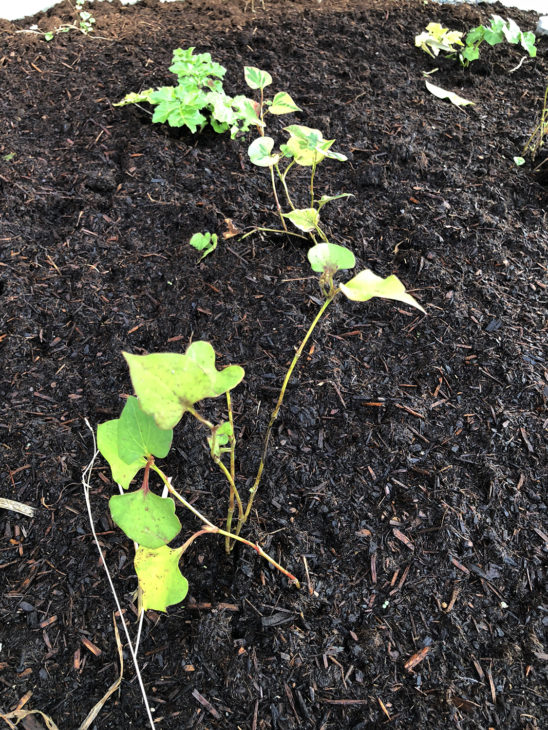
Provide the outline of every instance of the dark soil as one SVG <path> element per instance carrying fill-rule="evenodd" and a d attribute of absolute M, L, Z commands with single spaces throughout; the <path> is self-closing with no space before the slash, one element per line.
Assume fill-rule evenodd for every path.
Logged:
<path fill-rule="evenodd" d="M 94 453 L 88 427 L 118 416 L 131 386 L 121 352 L 184 351 L 191 339 L 212 342 L 220 364 L 241 363 L 247 376 L 234 393 L 238 435 L 238 480 L 243 492 L 256 471 L 265 427 L 286 368 L 321 299 L 306 260 L 306 242 L 271 234 L 225 240 L 202 264 L 186 242 L 195 231 L 224 232 L 229 218 L 240 230 L 277 225 L 266 172 L 247 163 L 246 143 L 207 131 L 198 136 L 156 124 L 138 107 L 112 107 L 125 93 L 174 81 L 168 70 L 173 48 L 194 46 L 228 68 L 225 89 L 244 94 L 243 65 L 255 65 L 272 72 L 274 90 L 288 90 L 304 112 L 275 120 L 274 129 L 297 122 L 321 129 L 350 160 L 321 164 L 315 186 L 321 194 L 351 193 L 354 197 L 323 208 L 330 239 L 354 249 L 361 267 L 399 276 L 428 310 L 428 315 L 377 299 L 364 305 L 336 300 L 298 368 L 276 427 L 268 470 L 246 533 L 303 580 L 300 592 L 248 548 L 226 557 L 221 539 L 203 536 L 184 558 L 190 596 L 166 614 L 147 613 L 140 650 L 143 676 L 158 728 L 256 729 L 331 728 L 540 728 L 547 712 L 544 583 L 548 532 L 543 488 L 547 381 L 545 349 L 547 190 L 530 169 L 513 165 L 534 125 L 548 77 L 548 40 L 538 39 L 538 58 L 522 62 L 517 47 L 491 47 L 466 71 L 450 60 L 432 60 L 413 45 L 414 36 L 432 19 L 464 31 L 498 12 L 533 30 L 537 16 L 495 6 L 440 7 L 416 1 L 269 0 L 244 13 L 244 0 L 191 0 L 173 5 L 97 5 L 95 37 L 69 32 L 47 43 L 39 36 L 20 32 L 38 18 L 3 25 L 0 40 L 1 320 L 1 495 L 36 507 L 34 519 L 0 509 L 0 652 L 1 710 L 40 708 L 63 729 L 75 729 L 120 673 L 112 617 L 115 606 L 90 531 L 80 474 Z M 186 419 L 164 468 L 181 491 L 220 526 L 224 523 L 226 486 L 204 448 L 204 433 Z M 100 540 L 133 631 L 137 627 L 132 546 L 110 520 L 107 500 L 117 489 L 101 459 L 92 477 L 92 504 Z M 122 686 L 106 703 L 93 728 L 149 727 L 131 660 L 127 653 Z M 421 73 L 438 66 L 432 81 L 477 103 L 463 111 L 428 94 Z M 68 2 L 43 17 L 42 28 L 73 19 Z M 200 525 L 191 514 L 181 514 L 185 538 Z M 204 405 L 210 418 L 222 417 L 222 399 Z"/>

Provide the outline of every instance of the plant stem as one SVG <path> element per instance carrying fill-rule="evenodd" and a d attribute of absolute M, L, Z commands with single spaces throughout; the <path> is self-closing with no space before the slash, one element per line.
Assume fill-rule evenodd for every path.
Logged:
<path fill-rule="evenodd" d="M 314 178 L 317 165 L 315 158 L 312 167 L 310 183 L 310 192 L 311 200 L 310 207 L 314 209 Z"/>
<path fill-rule="evenodd" d="M 204 417 L 197 411 L 191 406 L 186 406 L 186 410 L 188 410 L 200 423 L 204 425 L 212 431 L 214 431 L 215 427 L 213 423 L 212 423 Z"/>
<path fill-rule="evenodd" d="M 206 527 L 193 535 L 184 543 L 182 553 L 190 545 L 192 541 L 200 535 L 205 533 L 218 534 L 240 542 L 254 549 L 258 554 L 269 562 L 292 581 L 300 589 L 300 583 L 296 577 L 284 568 L 271 557 L 257 544 L 247 540 L 233 533 L 230 533 L 217 527 L 188 502 L 172 485 L 167 476 L 152 462 L 151 467 L 161 478 L 170 493 L 176 498 L 199 519 L 203 522 Z"/>
<path fill-rule="evenodd" d="M 324 302 L 311 324 L 294 356 L 283 381 L 276 405 L 272 413 L 265 435 L 262 454 L 254 484 L 250 490 L 249 500 L 243 518 L 239 520 L 236 529 L 236 535 L 239 535 L 242 527 L 248 519 L 262 476 L 264 470 L 272 429 L 283 402 L 287 387 L 292 374 L 312 333 L 329 305 L 333 301 L 336 291 Z"/>
<path fill-rule="evenodd" d="M 198 531 L 189 537 L 185 543 L 178 549 L 180 554 L 182 556 L 194 541 L 196 539 L 203 534 L 211 533 L 212 529 L 207 524 L 202 530 Z"/>
<path fill-rule="evenodd" d="M 229 438 L 230 448 L 230 466 L 231 486 L 229 498 L 229 503 L 226 526 L 229 533 L 232 531 L 232 521 L 234 510 L 234 497 L 236 496 L 238 502 L 239 518 L 243 516 L 243 509 L 239 494 L 235 486 L 235 451 L 236 441 L 234 433 L 234 425 L 232 405 L 230 391 L 226 391 L 228 417 L 229 421 L 231 434 Z M 225 549 L 228 554 L 231 549 L 231 544 L 230 539 L 226 536 L 225 543 Z"/>
<path fill-rule="evenodd" d="M 292 202 L 286 182 L 286 178 L 287 174 L 291 168 L 295 163 L 294 161 L 291 161 L 282 174 L 278 164 L 275 165 L 276 171 L 281 182 L 283 186 L 284 190 L 288 203 L 292 210 L 295 210 L 295 207 Z"/>
<path fill-rule="evenodd" d="M 230 539 L 236 540 L 254 549 L 258 554 L 269 562 L 293 582 L 294 582 L 297 588 L 300 588 L 300 582 L 295 576 L 285 569 L 262 549 L 259 545 L 232 533 L 227 533 L 223 530 L 216 527 L 214 531 L 221 535 L 229 535 Z M 210 532 L 214 530 L 206 530 Z"/>
<path fill-rule="evenodd" d="M 249 236 L 257 232 L 271 232 L 283 234 L 301 238 L 307 241 L 307 237 L 287 230 L 283 230 L 270 228 L 261 227 L 257 227 L 242 236 L 239 240 L 243 240 Z"/>
<path fill-rule="evenodd" d="M 239 519 L 241 519 L 243 512 L 243 507 L 240 496 L 236 487 L 231 464 L 231 471 L 229 471 L 219 457 L 215 455 L 216 426 L 208 420 L 192 407 L 187 407 L 187 410 L 203 425 L 210 429 L 212 435 L 210 455 L 215 463 L 219 466 L 229 483 L 229 506 L 230 526 L 227 519 L 227 525 L 230 531 L 233 512 L 234 512 L 234 499 L 238 506 Z M 231 453 L 231 463 L 233 458 Z"/>
<path fill-rule="evenodd" d="M 328 239 L 327 237 L 321 228 L 316 224 L 315 227 L 317 232 L 320 236 L 322 240 L 326 243 L 328 243 Z"/>
<path fill-rule="evenodd" d="M 274 196 L 278 213 L 280 217 L 284 230 L 286 233 L 288 232 L 286 223 L 282 213 L 282 211 L 277 192 L 276 187 L 275 181 L 274 172 L 272 167 L 270 167 L 271 182 Z"/>
<path fill-rule="evenodd" d="M 195 508 L 181 495 L 177 491 L 172 485 L 168 477 L 164 474 L 162 470 L 153 463 L 151 467 L 160 477 L 168 490 L 175 497 L 200 520 L 210 527 L 216 529 L 215 525 L 211 522 Z"/>
<path fill-rule="evenodd" d="M 235 498 L 238 506 L 238 510 L 240 517 L 243 513 L 243 508 L 241 500 L 233 478 L 226 466 L 222 462 L 219 458 L 214 458 L 215 463 L 220 467 L 222 471 L 230 485 L 229 502 L 229 510 L 231 509 L 233 514 L 234 508 L 234 500 Z M 227 520 L 227 528 L 229 526 Z"/>

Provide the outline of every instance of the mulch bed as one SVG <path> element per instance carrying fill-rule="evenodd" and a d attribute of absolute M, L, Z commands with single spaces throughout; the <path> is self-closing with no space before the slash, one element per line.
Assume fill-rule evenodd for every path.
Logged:
<path fill-rule="evenodd" d="M 332 241 L 351 247 L 363 268 L 398 276 L 429 311 L 426 318 L 402 305 L 375 299 L 364 305 L 337 300 L 305 352 L 277 423 L 267 472 L 246 533 L 302 579 L 300 591 L 246 547 L 226 557 L 220 538 L 201 537 L 184 556 L 190 596 L 165 614 L 147 613 L 140 650 L 143 676 L 158 728 L 341 729 L 540 728 L 546 713 L 546 607 L 542 607 L 548 532 L 543 488 L 547 382 L 545 345 L 547 189 L 529 166 L 513 166 L 538 116 L 548 73 L 546 38 L 538 38 L 538 59 L 523 61 L 515 46 L 489 47 L 467 71 L 445 58 L 434 61 L 414 46 L 413 38 L 433 19 L 464 32 L 496 12 L 534 30 L 537 16 L 497 6 L 436 6 L 416 1 L 267 0 L 252 13 L 242 0 L 191 0 L 173 5 L 94 5 L 95 37 L 70 31 L 48 43 L 36 35 L 15 32 L 40 19 L 41 28 L 73 20 L 68 2 L 35 19 L 1 25 L 0 223 L 1 495 L 37 507 L 34 519 L 0 509 L 0 710 L 40 708 L 62 728 L 76 728 L 120 673 L 112 617 L 115 606 L 91 535 L 80 477 L 94 449 L 88 427 L 118 416 L 131 386 L 121 352 L 183 351 L 192 339 L 212 342 L 220 365 L 240 363 L 247 376 L 233 394 L 238 434 L 238 480 L 243 491 L 255 475 L 264 431 L 284 373 L 319 304 L 319 289 L 306 261 L 307 243 L 270 233 L 227 239 L 202 264 L 187 242 L 195 231 L 225 232 L 228 218 L 242 231 L 257 225 L 278 227 L 267 173 L 248 164 L 245 143 L 207 130 L 198 135 L 152 123 L 144 110 L 112 107 L 125 93 L 174 81 L 168 70 L 173 48 L 194 46 L 227 68 L 227 93 L 244 93 L 243 65 L 259 66 L 273 74 L 272 90 L 287 90 L 304 112 L 290 120 L 320 129 L 350 161 L 322 163 L 315 184 L 321 194 L 351 193 L 354 197 L 324 207 L 323 219 Z M 219 526 L 225 517 L 226 486 L 204 448 L 204 433 L 187 420 L 164 467 L 179 489 Z M 117 491 L 101 459 L 92 477 L 92 503 L 101 543 L 132 629 L 137 625 L 133 547 L 110 520 L 107 499 Z M 149 727 L 128 653 L 122 683 L 91 727 L 105 729 Z M 421 78 L 436 65 L 433 82 L 477 102 L 463 111 L 428 94 Z M 191 514 L 181 514 L 186 537 L 200 525 Z M 207 415 L 220 418 L 221 399 L 205 404 Z"/>

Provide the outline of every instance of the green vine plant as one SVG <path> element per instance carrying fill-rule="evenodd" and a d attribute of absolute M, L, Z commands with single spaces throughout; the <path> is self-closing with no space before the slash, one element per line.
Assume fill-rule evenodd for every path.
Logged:
<path fill-rule="evenodd" d="M 267 113 L 279 115 L 302 111 L 285 91 L 277 93 L 272 100 L 264 100 L 264 89 L 273 82 L 270 73 L 254 67 L 244 67 L 245 82 L 251 89 L 260 91 L 260 99 L 256 106 L 260 123 L 256 125 L 260 135 L 248 146 L 248 155 L 252 164 L 265 168 L 269 168 L 274 199 L 283 230 L 258 227 L 247 233 L 242 238 L 258 231 L 282 232 L 304 238 L 303 233 L 309 235 L 315 245 L 319 242 L 330 243 L 320 224 L 320 212 L 323 206 L 331 201 L 351 196 L 345 193 L 332 196 L 324 195 L 317 200 L 314 188 L 314 182 L 317 166 L 326 158 L 343 162 L 347 160 L 344 155 L 331 149 L 335 140 L 326 140 L 320 130 L 296 124 L 285 127 L 284 131 L 288 134 L 288 141 L 281 145 L 278 151 L 274 151 L 275 142 L 272 137 L 265 135 L 265 117 Z M 295 165 L 310 169 L 310 178 L 308 186 L 309 206 L 305 208 L 296 208 L 287 183 L 287 175 Z M 277 190 L 276 179 L 281 185 L 289 211 L 284 213 Z M 302 233 L 297 234 L 288 230 L 287 220 Z"/>
<path fill-rule="evenodd" d="M 109 499 L 111 518 L 137 546 L 134 563 L 137 576 L 140 610 L 153 609 L 161 612 L 185 599 L 189 584 L 179 569 L 179 562 L 194 540 L 203 535 L 224 535 L 226 552 L 230 552 L 236 541 L 248 545 L 299 587 L 298 579 L 266 553 L 259 545 L 241 537 L 240 532 L 248 520 L 263 476 L 273 427 L 282 406 L 289 381 L 309 339 L 332 302 L 340 294 L 353 301 L 365 302 L 374 297 L 397 300 L 425 312 L 395 275 L 381 278 L 367 268 L 344 283 L 337 284 L 334 279 L 338 272 L 355 268 L 355 255 L 343 246 L 322 242 L 309 249 L 308 257 L 312 270 L 318 274 L 323 302 L 297 349 L 285 376 L 264 437 L 262 452 L 256 475 L 246 499 L 242 498 L 237 485 L 236 462 L 236 442 L 231 391 L 243 380 L 244 369 L 234 364 L 217 371 L 213 347 L 205 341 L 193 342 L 184 353 L 123 354 L 128 365 L 135 395 L 128 398 L 120 417 L 99 425 L 97 431 L 97 447 L 110 466 L 113 480 L 125 491 Z M 178 492 L 155 460 L 166 458 L 172 444 L 173 429 L 187 413 L 205 429 L 209 454 L 228 484 L 228 502 L 225 529 L 218 527 Z M 174 499 L 201 520 L 201 527 L 177 547 L 169 546 L 182 530 Z M 202 400 L 222 396 L 226 397 L 227 419 L 217 424 L 210 421 L 196 407 Z M 156 494 L 151 484 L 151 475 L 156 475 L 167 496 Z M 131 483 L 142 472 L 140 488 L 130 490 Z"/>
<path fill-rule="evenodd" d="M 467 67 L 480 57 L 480 46 L 484 41 L 492 47 L 505 41 L 514 45 L 519 44 L 528 53 L 529 57 L 536 57 L 537 53 L 535 34 L 531 31 L 522 32 L 518 25 L 511 19 L 505 20 L 497 15 L 492 15 L 490 25 L 486 26 L 480 25 L 470 30 L 462 42 L 463 32 L 449 30 L 438 23 L 428 23 L 425 31 L 415 37 L 415 45 L 420 48 L 434 58 L 441 52 L 447 53 L 449 58 L 458 58 L 462 66 Z"/>
<path fill-rule="evenodd" d="M 317 167 L 325 158 L 343 162 L 347 160 L 346 156 L 331 149 L 335 141 L 325 139 L 321 131 L 307 126 L 294 124 L 283 128 L 288 136 L 287 142 L 280 145 L 279 151 L 274 151 L 275 142 L 273 138 L 265 134 L 267 114 L 279 116 L 302 111 L 287 92 L 277 92 L 272 99 L 265 99 L 264 89 L 272 83 L 272 77 L 268 72 L 257 68 L 245 66 L 244 71 L 245 81 L 249 88 L 260 93 L 259 101 L 253 102 L 256 116 L 255 126 L 260 135 L 248 147 L 249 161 L 256 166 L 269 169 L 272 189 L 277 212 L 281 222 L 281 229 L 258 226 L 241 236 L 241 240 L 257 232 L 281 233 L 312 241 L 315 246 L 318 242 L 330 243 L 321 226 L 320 212 L 325 205 L 332 201 L 352 196 L 348 193 L 316 197 L 314 184 Z M 287 178 L 294 166 L 311 169 L 308 187 L 309 208 L 297 208 L 293 201 L 293 195 L 290 191 Z M 205 242 L 201 233 L 192 235 L 190 243 L 195 248 Z M 286 204 L 285 213 L 278 193 L 277 182 L 282 188 Z M 288 229 L 287 220 L 300 232 Z"/>

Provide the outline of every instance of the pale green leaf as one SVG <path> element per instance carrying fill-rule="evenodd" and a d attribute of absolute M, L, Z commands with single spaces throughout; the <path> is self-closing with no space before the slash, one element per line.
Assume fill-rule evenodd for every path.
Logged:
<path fill-rule="evenodd" d="M 303 125 L 290 125 L 284 129 L 291 135 L 288 141 L 282 148 L 285 155 L 293 158 L 298 165 L 308 167 L 319 163 L 326 157 L 342 161 L 348 159 L 340 153 L 329 151 L 335 140 L 325 140 L 320 130 L 307 127 Z"/>
<path fill-rule="evenodd" d="M 228 445 L 233 434 L 233 429 L 231 423 L 227 421 L 222 423 L 216 430 L 215 441 L 214 455 L 219 456 L 222 449 Z M 213 439 L 210 435 L 210 437 L 206 438 L 211 449 L 213 443 Z"/>
<path fill-rule="evenodd" d="M 171 429 L 165 430 L 159 429 L 153 418 L 141 409 L 137 398 L 132 396 L 128 398 L 120 417 L 118 425 L 118 452 L 121 459 L 130 465 L 141 457 L 147 458 L 152 455 L 163 459 L 168 453 L 171 446 L 173 434 Z"/>
<path fill-rule="evenodd" d="M 343 193 L 334 196 L 324 195 L 319 199 L 321 200 L 316 201 L 318 211 L 320 211 L 324 205 L 330 202 L 340 199 L 348 197 L 354 197 L 353 194 Z"/>
<path fill-rule="evenodd" d="M 274 97 L 267 110 L 272 114 L 277 115 L 281 115 L 301 111 L 303 110 L 297 106 L 289 94 L 285 92 L 278 92 Z"/>
<path fill-rule="evenodd" d="M 414 307 L 426 314 L 422 306 L 410 295 L 406 291 L 404 286 L 398 278 L 394 275 L 390 275 L 384 279 L 378 276 L 372 271 L 368 269 L 361 272 L 345 284 L 341 284 L 340 288 L 347 298 L 354 301 L 364 302 L 374 297 L 377 297 L 399 301 Z"/>
<path fill-rule="evenodd" d="M 136 552 L 134 563 L 136 572 L 142 592 L 142 602 L 144 610 L 166 611 L 167 607 L 181 602 L 186 597 L 188 590 L 188 581 L 181 573 L 178 565 L 181 554 L 180 550 L 173 550 L 165 545 L 156 549 L 148 549 L 140 546 Z"/>
<path fill-rule="evenodd" d="M 158 353 L 142 356 L 123 353 L 128 364 L 134 389 L 143 410 L 153 416 L 159 428 L 168 429 L 176 425 L 186 410 L 197 402 L 205 398 L 216 397 L 234 388 L 244 377 L 244 369 L 234 364 L 217 372 L 215 365 L 215 352 L 209 343 L 202 341 L 191 343 L 185 354 L 165 353 Z"/>
<path fill-rule="evenodd" d="M 272 156 L 271 154 L 274 144 L 274 140 L 270 137 L 257 137 L 248 147 L 248 154 L 251 162 L 256 165 L 262 167 L 271 167 L 279 161 L 280 157 L 278 154 Z"/>
<path fill-rule="evenodd" d="M 207 232 L 203 234 L 198 232 L 192 236 L 189 242 L 190 245 L 197 250 L 203 252 L 200 261 L 215 250 L 217 246 L 218 240 L 218 235 Z"/>
<path fill-rule="evenodd" d="M 132 462 L 128 464 L 120 457 L 118 449 L 118 435 L 119 419 L 114 419 L 107 422 L 100 424 L 97 429 L 97 445 L 100 452 L 110 466 L 113 481 L 127 489 L 137 473 L 146 466 L 146 459 L 142 456 L 137 458 Z"/>
<path fill-rule="evenodd" d="M 247 85 L 252 89 L 263 89 L 272 83 L 272 76 L 267 72 L 254 67 L 245 66 L 244 69 L 244 75 Z"/>
<path fill-rule="evenodd" d="M 321 272 L 328 270 L 333 273 L 340 269 L 350 269 L 355 267 L 355 257 L 352 251 L 345 247 L 336 244 L 326 243 L 320 243 L 309 249 L 307 256 L 312 268 L 316 272 Z"/>
<path fill-rule="evenodd" d="M 152 548 L 157 548 L 170 542 L 181 531 L 181 524 L 175 513 L 175 505 L 173 499 L 161 497 L 148 490 L 140 489 L 126 494 L 112 496 L 109 501 L 110 512 L 113 520 L 130 539 L 145 547 Z"/>
<path fill-rule="evenodd" d="M 316 230 L 319 223 L 319 213 L 317 209 L 313 208 L 307 208 L 305 209 L 297 209 L 283 215 L 283 217 L 287 218 L 300 230 L 304 232 L 310 232 Z"/>
<path fill-rule="evenodd" d="M 113 104 L 113 106 L 118 107 L 124 106 L 130 104 L 145 102 L 149 102 L 149 96 L 154 92 L 154 88 L 150 88 L 139 93 L 132 92 L 126 95 L 122 100 L 118 102 Z"/>

